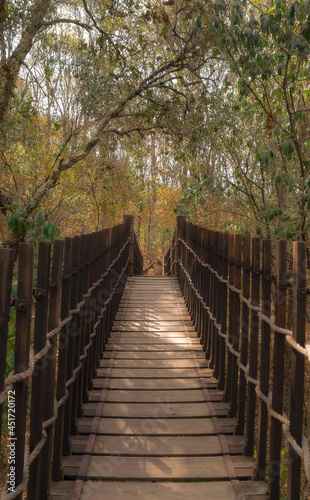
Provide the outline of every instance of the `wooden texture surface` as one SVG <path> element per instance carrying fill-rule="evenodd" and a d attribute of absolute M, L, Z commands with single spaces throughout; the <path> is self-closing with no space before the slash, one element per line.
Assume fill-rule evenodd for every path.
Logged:
<path fill-rule="evenodd" d="M 78 420 L 78 435 L 70 437 L 72 454 L 62 458 L 65 481 L 53 483 L 51 500 L 69 499 L 92 500 L 128 500 L 132 499 L 167 500 L 209 498 L 213 500 L 252 499 L 267 499 L 266 489 L 263 483 L 251 481 L 255 464 L 254 459 L 242 455 L 244 437 L 233 435 L 236 419 L 227 417 L 230 407 L 228 403 L 222 402 L 223 392 L 217 389 L 218 384 L 206 360 L 175 278 L 171 277 L 129 277 L 113 326 L 113 330 L 102 356 L 92 388 L 89 392 L 89 402 L 83 406 L 84 417 Z"/>

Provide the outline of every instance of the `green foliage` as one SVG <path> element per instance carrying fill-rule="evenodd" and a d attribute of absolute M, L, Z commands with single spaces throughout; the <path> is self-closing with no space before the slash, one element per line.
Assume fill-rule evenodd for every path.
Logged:
<path fill-rule="evenodd" d="M 48 220 L 48 216 L 43 212 L 38 212 L 29 220 L 24 209 L 19 209 L 18 205 L 8 211 L 6 216 L 8 231 L 16 231 L 20 236 L 24 236 L 25 241 L 31 243 L 36 244 L 37 241 L 40 241 L 45 239 L 51 241 L 60 235 L 60 231 L 56 226 L 56 225 Z"/>

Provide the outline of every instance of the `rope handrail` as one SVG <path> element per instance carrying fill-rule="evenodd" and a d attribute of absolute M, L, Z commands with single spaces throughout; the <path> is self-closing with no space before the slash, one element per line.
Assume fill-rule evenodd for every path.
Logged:
<path fill-rule="evenodd" d="M 14 492 L 8 492 L 7 487 L 7 482 L 1 493 L 1 500 L 12 500 L 22 492 L 28 484 L 29 478 L 30 465 L 40 453 L 46 441 L 47 437 L 46 429 L 56 421 L 60 407 L 63 405 L 69 396 L 68 388 L 72 385 L 83 365 L 82 361 L 87 357 L 87 353 L 93 343 L 93 339 L 97 334 L 97 329 L 100 324 L 108 305 L 111 301 L 122 278 L 124 273 L 128 266 L 129 260 L 129 256 L 127 261 L 120 274 L 104 306 L 101 310 L 96 323 L 94 324 L 93 331 L 90 336 L 90 342 L 84 348 L 84 353 L 79 356 L 79 364 L 73 371 L 71 378 L 65 383 L 65 395 L 57 402 L 55 397 L 54 414 L 47 420 L 42 423 L 42 435 L 40 441 L 30 454 L 30 449 L 29 440 L 26 441 L 25 446 L 24 467 L 23 478 L 19 485 L 16 487 Z M 58 326 L 48 334 L 50 338 L 60 332 L 64 325 L 71 321 L 74 314 L 80 312 L 81 308 L 86 302 L 87 298 L 91 297 L 91 292 L 95 290 L 106 276 L 108 275 L 113 266 L 117 261 L 128 244 L 129 238 L 117 257 L 109 267 L 107 271 L 101 275 L 100 279 L 90 287 L 87 293 L 83 296 L 83 300 L 79 303 L 76 309 L 70 310 L 70 314 L 66 319 L 61 322 L 62 326 Z M 40 355 L 37 359 L 43 357 L 44 350 L 48 351 L 45 346 L 36 356 L 32 356 L 32 374 L 34 368 L 35 358 Z M 20 378 L 17 380 L 22 380 L 29 377 L 28 372 L 29 369 L 24 372 L 19 374 Z M 28 375 L 23 377 L 23 373 Z"/>
<path fill-rule="evenodd" d="M 272 391 L 269 391 L 267 396 L 261 391 L 259 379 L 252 378 L 249 374 L 249 363 L 245 366 L 241 363 L 240 356 L 240 352 L 236 351 L 230 341 L 227 333 L 222 332 L 222 328 L 213 315 L 210 309 L 204 301 L 198 290 L 195 286 L 188 272 L 180 259 L 176 259 L 171 265 L 171 269 L 174 264 L 179 264 L 185 275 L 190 286 L 203 307 L 207 312 L 211 320 L 218 331 L 218 334 L 225 339 L 225 342 L 229 350 L 237 359 L 237 363 L 239 367 L 244 373 L 247 380 L 255 386 L 255 390 L 257 395 L 266 405 L 268 413 L 282 424 L 284 433 L 286 438 L 298 456 L 303 459 L 304 463 L 305 473 L 308 481 L 310 481 L 310 453 L 308 441 L 304 435 L 302 438 L 302 446 L 299 445 L 290 432 L 290 423 L 285 414 L 281 414 L 275 411 L 272 407 Z M 256 311 L 261 319 L 270 325 L 272 329 L 284 335 L 290 345 L 310 360 L 310 343 L 306 343 L 306 348 L 304 348 L 293 339 L 293 331 L 276 326 L 274 314 L 270 318 L 263 313 L 261 307 L 252 305 L 250 300 L 244 297 L 242 291 L 232 285 L 215 271 L 210 265 L 202 261 L 196 253 L 187 245 L 185 241 L 180 238 L 178 240 L 184 244 L 187 249 L 193 254 L 197 261 L 215 275 L 221 282 L 226 284 L 232 291 L 236 292 L 249 308 Z"/>
<path fill-rule="evenodd" d="M 72 320 L 74 315 L 80 312 L 81 308 L 85 305 L 86 299 L 90 297 L 92 293 L 103 281 L 108 275 L 122 254 L 131 239 L 129 237 L 116 257 L 112 262 L 107 269 L 93 285 L 88 290 L 83 296 L 83 300 L 79 303 L 78 303 L 76 308 L 69 311 L 69 316 L 63 320 L 59 322 L 57 327 L 47 333 L 45 345 L 38 353 L 34 354 L 33 346 L 30 347 L 29 362 L 29 366 L 25 371 L 18 373 L 11 372 L 5 380 L 4 385 L 5 389 L 0 394 L 0 405 L 6 400 L 8 393 L 12 388 L 13 384 L 31 377 L 34 371 L 34 367 L 35 363 L 45 356 L 51 346 L 50 339 L 56 335 Z M 109 299 L 106 302 L 107 305 Z"/>
<path fill-rule="evenodd" d="M 179 238 L 179 239 L 189 251 L 193 254 L 195 259 L 204 267 L 208 269 L 219 281 L 225 284 L 229 289 L 238 294 L 240 299 L 246 304 L 249 309 L 254 311 L 258 313 L 259 318 L 269 325 L 272 329 L 278 333 L 285 335 L 288 343 L 300 353 L 304 355 L 309 362 L 310 360 L 310 342 L 306 342 L 305 348 L 302 346 L 293 339 L 293 331 L 289 329 L 283 328 L 279 326 L 275 323 L 275 315 L 273 314 L 269 317 L 263 313 L 262 307 L 251 304 L 251 299 L 244 296 L 242 290 L 237 288 L 229 282 L 229 280 L 225 279 L 221 276 L 218 273 L 214 268 L 200 259 L 198 255 L 189 247 L 183 239 Z"/>

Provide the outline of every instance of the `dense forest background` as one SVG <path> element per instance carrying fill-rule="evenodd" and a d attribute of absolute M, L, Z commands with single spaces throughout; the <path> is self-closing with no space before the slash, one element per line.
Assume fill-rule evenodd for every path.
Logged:
<path fill-rule="evenodd" d="M 310 6 L 308 0 L 243 0 L 159 1 L 151 0 L 0 0 L 0 53 L 1 63 L 0 86 L 0 239 L 3 246 L 17 247 L 20 241 L 36 242 L 41 239 L 92 231 L 121 221 L 124 213 L 134 213 L 137 233 L 145 253 L 151 258 L 169 242 L 174 227 L 176 214 L 186 215 L 194 222 L 218 229 L 230 229 L 273 238 L 303 239 L 310 246 L 309 212 L 310 208 L 310 109 L 309 78 Z"/>

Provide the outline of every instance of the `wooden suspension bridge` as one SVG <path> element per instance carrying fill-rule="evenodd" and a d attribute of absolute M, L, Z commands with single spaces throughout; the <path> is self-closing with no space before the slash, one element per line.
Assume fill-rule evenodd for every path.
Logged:
<path fill-rule="evenodd" d="M 188 223 L 178 216 L 175 234 L 165 259 L 164 276 L 143 277 L 143 260 L 135 236 L 132 216 L 126 216 L 122 224 L 100 232 L 49 243 L 40 242 L 35 289 L 33 285 L 34 247 L 29 244 L 20 244 L 16 295 L 11 297 L 15 253 L 8 249 L 0 249 L 0 398 L 2 417 L 2 445 L 7 446 L 5 426 L 10 430 L 9 453 L 14 462 L 1 493 L 1 499 L 22 499 L 26 493 L 28 500 L 168 499 L 238 499 L 259 500 L 280 498 L 281 451 L 284 438 L 289 442 L 286 494 L 290 500 L 299 500 L 302 481 L 309 476 L 309 448 L 303 429 L 305 365 L 309 360 L 309 346 L 305 341 L 307 296 L 305 243 L 294 242 L 292 280 L 287 271 L 287 241 L 278 241 L 274 260 L 270 241 L 212 231 Z M 5 378 L 8 331 L 12 326 L 12 306 L 15 310 L 15 370 Z M 285 386 L 285 344 L 289 345 L 291 361 L 290 416 L 283 413 Z M 287 328 L 287 310 L 290 294 L 293 301 L 292 331 Z"/>

